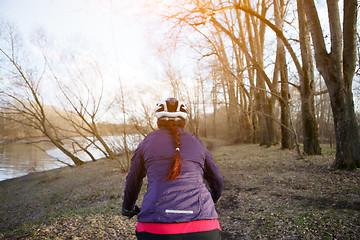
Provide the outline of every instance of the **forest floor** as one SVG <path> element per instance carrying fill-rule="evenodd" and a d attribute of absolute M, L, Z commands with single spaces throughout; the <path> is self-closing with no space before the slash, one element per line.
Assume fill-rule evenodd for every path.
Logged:
<path fill-rule="evenodd" d="M 222 239 L 360 239 L 360 170 L 352 171 L 344 171 L 332 170 L 330 166 L 334 158 L 335 150 L 322 145 L 323 156 L 307 156 L 303 159 L 299 159 L 295 150 L 281 150 L 279 146 L 267 148 L 249 144 L 243 145 L 233 145 L 217 140 L 205 140 L 219 168 L 224 180 L 224 188 L 223 195 L 217 205 L 222 230 Z M 115 162 L 107 160 L 101 160 L 73 168 L 67 167 L 39 173 L 33 173 L 23 177 L 0 182 L 0 239 L 136 239 L 134 234 L 136 222 L 135 218 L 129 220 L 121 215 L 122 196 L 126 174 L 121 172 Z M 140 203 L 145 190 L 143 186 L 138 203 Z"/>

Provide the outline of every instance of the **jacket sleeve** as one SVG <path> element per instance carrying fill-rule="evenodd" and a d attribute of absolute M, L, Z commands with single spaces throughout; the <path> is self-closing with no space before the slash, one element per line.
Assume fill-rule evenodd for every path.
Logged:
<path fill-rule="evenodd" d="M 210 188 L 210 193 L 215 204 L 220 197 L 222 193 L 223 185 L 223 181 L 218 169 L 210 152 L 205 148 L 206 149 L 205 158 L 204 177 L 208 184 Z"/>
<path fill-rule="evenodd" d="M 124 198 L 122 207 L 127 210 L 132 210 L 134 207 L 143 183 L 143 178 L 145 177 L 146 173 L 142 154 L 141 147 L 142 144 L 140 143 L 133 156 L 131 160 L 131 164 L 129 172 L 126 178 L 126 181 L 124 193 Z"/>

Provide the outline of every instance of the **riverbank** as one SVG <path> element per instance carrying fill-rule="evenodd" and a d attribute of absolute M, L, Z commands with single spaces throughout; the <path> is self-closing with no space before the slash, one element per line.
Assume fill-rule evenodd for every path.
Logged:
<path fill-rule="evenodd" d="M 207 144 L 216 160 L 224 180 L 223 196 L 217 206 L 223 233 L 223 239 L 335 239 L 360 239 L 360 171 L 334 171 L 329 168 L 335 155 L 335 149 L 323 147 L 323 156 L 315 156 L 298 159 L 295 151 L 281 150 L 278 146 L 267 148 L 256 145 L 230 145 L 217 141 L 207 141 Z M 55 239 L 135 239 L 134 233 L 136 218 L 129 220 L 121 216 L 122 196 L 126 174 L 122 172 L 115 162 L 100 160 L 74 168 L 67 167 L 39 173 L 33 173 L 23 177 L 0 182 L 0 239 Z M 143 186 L 140 198 L 140 202 L 145 190 Z"/>
<path fill-rule="evenodd" d="M 74 165 L 73 161 L 52 143 L 43 139 L 30 139 L 26 140 L 25 139 L 17 141 L 9 141 L 5 143 L 0 143 L 0 181 L 26 175 L 33 172 L 38 172 L 63 167 L 67 165 Z M 103 136 L 103 138 L 114 151 L 118 151 L 123 141 L 123 136 Z M 96 160 L 104 157 L 104 153 L 100 150 L 93 146 L 89 146 L 84 139 L 75 139 L 79 142 L 87 145 L 87 149 Z M 128 147 L 132 152 L 141 140 L 142 138 L 140 134 L 134 135 L 127 135 L 127 141 Z M 88 154 L 83 151 L 77 151 L 75 155 L 83 161 L 92 161 L 92 158 Z M 63 144 L 69 149 L 74 151 L 74 146 L 71 142 L 71 140 L 62 140 Z M 97 143 L 98 146 L 102 144 Z"/>

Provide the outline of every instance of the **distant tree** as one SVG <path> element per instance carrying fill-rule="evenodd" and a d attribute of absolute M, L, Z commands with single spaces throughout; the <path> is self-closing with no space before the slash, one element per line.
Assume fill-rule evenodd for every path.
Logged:
<path fill-rule="evenodd" d="M 207 138 L 207 123 L 206 108 L 205 91 L 205 85 L 204 80 L 200 75 L 198 80 L 200 84 L 201 97 L 202 101 L 201 104 L 202 102 L 203 117 L 204 125 L 202 126 L 204 130 L 203 133 L 203 137 Z"/>
<path fill-rule="evenodd" d="M 123 140 L 124 150 L 126 155 L 127 165 L 126 170 L 129 170 L 130 168 L 130 163 L 131 159 L 130 154 L 130 150 L 128 145 L 128 141 L 127 139 L 128 137 L 126 117 L 127 112 L 126 107 L 126 103 L 124 91 L 122 84 L 120 80 L 120 95 L 119 102 L 121 109 L 122 115 L 123 133 Z"/>

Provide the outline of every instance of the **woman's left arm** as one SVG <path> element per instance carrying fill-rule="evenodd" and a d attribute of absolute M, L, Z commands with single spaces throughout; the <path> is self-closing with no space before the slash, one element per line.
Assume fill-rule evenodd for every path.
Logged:
<path fill-rule="evenodd" d="M 216 203 L 220 197 L 222 193 L 223 185 L 223 181 L 218 168 L 214 161 L 214 160 L 210 152 L 206 149 L 205 158 L 204 177 L 208 184 L 210 188 L 210 192 L 214 203 Z"/>

